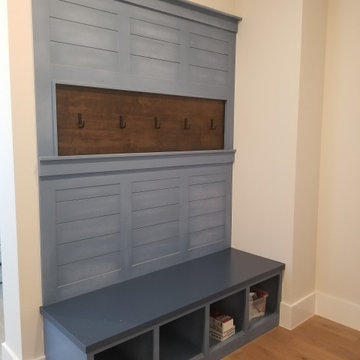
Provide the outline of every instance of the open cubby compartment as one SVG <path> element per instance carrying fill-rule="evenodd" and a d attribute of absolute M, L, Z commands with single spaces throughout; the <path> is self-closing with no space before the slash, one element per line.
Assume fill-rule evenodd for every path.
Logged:
<path fill-rule="evenodd" d="M 121 343 L 96 354 L 93 359 L 95 360 L 153 360 L 154 344 L 154 336 L 153 331 L 149 331 L 125 341 Z"/>
<path fill-rule="evenodd" d="M 170 322 L 163 324 L 160 328 L 160 360 L 184 360 L 197 359 L 202 356 L 204 344 L 205 307 L 180 317 Z"/>
<path fill-rule="evenodd" d="M 243 333 L 244 329 L 244 320 L 246 297 L 246 290 L 244 289 L 222 298 L 210 304 L 210 313 L 213 311 L 217 311 L 224 314 L 232 317 L 235 325 L 235 334 Z M 209 342 L 210 347 L 213 347 L 221 342 L 210 337 Z"/>
<path fill-rule="evenodd" d="M 250 286 L 250 292 L 252 289 L 256 289 L 268 292 L 268 296 L 266 300 L 266 304 L 265 315 L 261 317 L 255 318 L 250 321 L 250 326 L 252 326 L 259 322 L 263 319 L 274 314 L 278 313 L 279 309 L 278 310 L 279 304 L 279 293 L 280 279 L 280 275 L 277 275 L 264 280 Z"/>

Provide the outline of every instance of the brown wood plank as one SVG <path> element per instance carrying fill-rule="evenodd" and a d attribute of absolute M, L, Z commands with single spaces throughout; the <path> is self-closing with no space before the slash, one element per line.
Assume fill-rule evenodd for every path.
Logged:
<path fill-rule="evenodd" d="M 58 151 L 58 155 L 72 155 L 172 151 L 209 150 L 224 149 L 224 123 L 225 101 L 186 97 L 122 91 L 63 85 L 56 85 L 56 92 Z M 78 116 L 80 112 L 85 127 L 80 128 L 78 124 Z M 120 115 L 126 124 L 126 128 L 120 128 Z M 160 128 L 155 129 L 155 117 Z M 183 129 L 186 124 L 190 129 Z"/>
<path fill-rule="evenodd" d="M 292 331 L 279 327 L 257 339 L 228 356 L 224 360 L 360 360 L 360 332 L 336 323 L 318 316 L 314 316 L 309 320 L 305 322 Z"/>

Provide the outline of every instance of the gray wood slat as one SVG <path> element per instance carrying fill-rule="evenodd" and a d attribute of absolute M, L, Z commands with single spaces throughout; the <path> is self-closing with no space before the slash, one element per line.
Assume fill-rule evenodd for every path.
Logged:
<path fill-rule="evenodd" d="M 56 202 L 72 200 L 81 199 L 100 197 L 101 196 L 118 195 L 120 190 L 118 184 L 110 185 L 86 186 L 81 187 L 64 189 L 60 189 L 56 190 Z"/>
<path fill-rule="evenodd" d="M 58 266 L 58 285 L 62 286 L 87 279 L 121 269 L 121 257 L 120 252 L 117 252 L 80 261 L 60 266 Z"/>
<path fill-rule="evenodd" d="M 225 171 L 223 168 L 224 172 L 213 173 L 196 175 L 194 176 L 190 176 L 189 183 L 191 185 L 201 184 L 208 183 L 225 181 L 225 177 L 226 175 Z M 217 169 L 220 170 L 222 170 L 221 169 Z"/>
<path fill-rule="evenodd" d="M 139 36 L 132 35 L 130 39 L 130 53 L 133 55 L 137 55 L 157 59 L 175 62 L 179 62 L 179 45 L 169 43 L 162 41 L 155 40 Z"/>
<path fill-rule="evenodd" d="M 75 4 L 82 5 L 85 7 L 94 9 L 115 14 L 117 13 L 117 9 L 116 2 L 114 1 L 94 0 L 59 0 L 62 1 L 67 2 Z"/>
<path fill-rule="evenodd" d="M 226 55 L 228 54 L 228 48 L 229 44 L 227 41 L 215 39 L 210 37 L 204 36 L 200 34 L 190 33 L 190 47 L 193 48 L 199 49 L 206 50 L 210 52 L 213 52 Z"/>
<path fill-rule="evenodd" d="M 130 68 L 131 66 L 131 73 L 138 75 L 149 76 L 149 77 L 166 79 L 170 80 L 174 80 L 178 79 L 179 71 L 179 64 L 175 62 L 171 62 L 163 60 L 154 59 L 146 57 L 131 55 Z"/>
<path fill-rule="evenodd" d="M 57 264 L 62 265 L 98 256 L 120 251 L 122 249 L 122 245 L 120 241 L 120 236 L 119 232 L 114 234 L 108 235 L 89 239 L 66 244 L 58 245 L 56 249 L 57 253 Z"/>
<path fill-rule="evenodd" d="M 130 23 L 130 34 L 134 35 L 138 35 L 146 37 L 157 40 L 160 40 L 175 44 L 179 44 L 180 34 L 179 35 L 180 30 L 159 24 L 153 23 L 146 21 L 142 21 L 141 19 L 137 19 L 131 18 Z"/>
<path fill-rule="evenodd" d="M 148 244 L 134 248 L 133 249 L 133 265 L 137 265 L 146 262 L 154 261 L 161 258 L 168 256 L 175 255 L 179 252 L 179 242 L 177 237 L 175 238 L 167 239 L 155 242 L 155 243 Z"/>
<path fill-rule="evenodd" d="M 210 199 L 191 201 L 189 204 L 189 216 L 196 216 L 209 213 L 218 212 L 224 210 L 225 210 L 225 197 L 215 197 Z"/>
<path fill-rule="evenodd" d="M 132 230 L 132 241 L 133 247 L 146 244 L 152 243 L 157 241 L 179 236 L 179 221 L 172 221 L 166 223 L 160 224 Z"/>
<path fill-rule="evenodd" d="M 110 51 L 117 52 L 119 47 L 118 40 L 118 35 L 116 31 L 109 30 L 91 26 L 67 21 L 53 18 L 50 18 L 50 32 L 51 40 L 58 42 L 101 49 Z"/>
<path fill-rule="evenodd" d="M 53 42 L 50 44 L 51 60 L 52 64 L 56 64 L 68 66 L 73 66 L 78 68 L 82 68 L 84 67 L 94 69 L 100 69 L 114 72 L 118 71 L 118 52 L 104 51 L 104 50 L 86 47 L 81 47 L 76 45 Z"/>
<path fill-rule="evenodd" d="M 133 229 L 172 221 L 178 220 L 179 216 L 179 205 L 171 205 L 149 209 L 137 211 L 133 212 L 132 221 L 132 225 Z"/>
<path fill-rule="evenodd" d="M 88 199 L 77 200 L 62 202 L 58 203 L 56 207 L 57 215 L 57 222 L 60 223 L 68 222 L 77 220 L 81 220 L 108 215 L 116 214 L 120 212 L 120 196 L 114 195 L 110 196 L 104 197 L 99 197 Z"/>
<path fill-rule="evenodd" d="M 81 23 L 105 28 L 115 30 L 117 29 L 117 15 L 106 11 L 96 9 L 71 2 L 59 0 L 51 0 L 50 7 L 50 16 L 61 19 L 68 20 Z"/>
<path fill-rule="evenodd" d="M 209 198 L 223 196 L 225 193 L 225 182 L 213 182 L 215 183 L 203 184 L 195 185 L 191 185 L 189 191 L 189 200 L 191 201 L 196 200 L 207 199 Z"/>
<path fill-rule="evenodd" d="M 217 227 L 189 234 L 189 242 L 190 244 L 189 249 L 197 248 L 200 247 L 215 243 L 216 242 L 220 242 L 224 241 L 225 233 L 225 228 L 224 226 L 220 226 L 218 227 Z"/>
<path fill-rule="evenodd" d="M 226 55 L 211 52 L 203 50 L 197 49 L 190 49 L 189 60 L 190 65 L 211 69 L 217 70 L 221 70 L 227 72 L 228 70 L 228 56 Z"/>
<path fill-rule="evenodd" d="M 215 227 L 222 226 L 225 224 L 224 212 L 222 211 L 223 212 L 214 213 L 192 217 L 189 220 L 189 232 L 191 233 L 204 230 Z"/>
<path fill-rule="evenodd" d="M 56 227 L 56 232 L 57 244 L 61 244 L 70 242 L 77 241 L 104 235 L 111 234 L 119 232 L 121 227 L 119 220 L 119 215 L 112 215 L 96 218 L 76 221 L 67 223 L 59 224 Z"/>
<path fill-rule="evenodd" d="M 134 181 L 132 185 L 132 189 L 133 193 L 144 191 L 163 189 L 174 188 L 179 186 L 179 178 L 177 177 L 175 178 L 165 178 L 151 179 L 144 181 Z"/>
<path fill-rule="evenodd" d="M 210 85 L 216 84 L 217 85 L 226 85 L 228 82 L 228 73 L 224 71 L 205 68 L 198 66 L 190 65 L 190 74 L 189 74 L 191 82 L 197 82 L 206 83 Z"/>
<path fill-rule="evenodd" d="M 151 208 L 161 206 L 175 204 L 179 203 L 179 191 L 178 187 L 173 189 L 167 189 L 150 191 L 137 193 L 133 194 L 132 199 L 132 206 L 133 210 L 138 210 Z"/>

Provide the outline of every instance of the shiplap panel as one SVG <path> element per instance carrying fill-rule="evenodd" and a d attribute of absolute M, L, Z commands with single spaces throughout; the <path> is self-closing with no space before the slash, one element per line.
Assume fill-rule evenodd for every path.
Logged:
<path fill-rule="evenodd" d="M 62 265 L 102 255 L 104 255 L 122 250 L 123 246 L 121 242 L 119 233 L 103 236 L 65 244 L 57 245 L 57 261 L 58 265 Z"/>
<path fill-rule="evenodd" d="M 215 39 L 207 36 L 205 36 L 198 34 L 190 33 L 190 47 L 196 49 L 206 50 L 210 52 L 222 54 L 227 55 L 228 53 L 228 48 L 229 44 L 227 41 Z"/>
<path fill-rule="evenodd" d="M 205 246 L 211 245 L 218 242 L 223 242 L 225 237 L 225 228 L 224 226 L 220 226 L 201 231 L 195 232 L 189 234 L 189 250 Z"/>
<path fill-rule="evenodd" d="M 141 246 L 139 245 L 149 244 L 161 240 L 172 238 L 179 236 L 179 221 L 172 221 L 166 223 L 158 224 L 137 229 L 132 230 L 132 243 L 134 247 Z"/>
<path fill-rule="evenodd" d="M 179 45 L 173 44 L 166 42 L 133 35 L 130 39 L 130 51 L 132 55 L 144 56 L 145 57 L 163 60 L 175 62 L 180 62 L 179 55 Z"/>
<path fill-rule="evenodd" d="M 74 66 L 80 68 L 84 67 L 89 68 L 104 70 L 115 72 L 118 70 L 118 56 L 117 52 L 111 51 L 106 51 L 98 49 L 86 47 L 81 47 L 76 45 L 53 42 L 50 45 L 51 63 L 68 66 Z"/>
<path fill-rule="evenodd" d="M 225 189 L 226 185 L 225 182 L 213 182 L 215 183 L 210 183 L 194 185 L 191 185 L 189 192 L 189 197 L 190 201 L 196 200 L 207 199 L 209 198 L 223 196 L 225 193 Z"/>
<path fill-rule="evenodd" d="M 50 7 L 50 16 L 55 18 L 67 20 L 80 23 L 104 28 L 113 30 L 117 30 L 118 25 L 117 24 L 117 14 L 104 10 L 97 9 L 72 2 L 60 0 L 51 0 Z"/>
<path fill-rule="evenodd" d="M 225 197 L 216 197 L 212 198 L 203 200 L 191 201 L 189 204 L 189 215 L 192 216 L 196 216 L 209 213 L 221 211 L 225 209 Z"/>
<path fill-rule="evenodd" d="M 226 175 L 223 173 L 208 173 L 210 174 L 206 174 L 191 176 L 189 180 L 189 184 L 191 185 L 202 184 L 218 182 L 222 182 L 226 180 L 225 179 Z"/>
<path fill-rule="evenodd" d="M 118 33 L 115 31 L 92 26 L 54 18 L 50 18 L 50 36 L 52 41 L 82 46 L 111 51 L 118 51 L 119 46 L 118 41 Z"/>
<path fill-rule="evenodd" d="M 177 177 L 175 178 L 165 178 L 151 179 L 144 181 L 134 181 L 132 185 L 133 193 L 152 190 L 165 189 L 175 188 L 179 186 L 179 178 Z"/>
<path fill-rule="evenodd" d="M 176 189 L 167 189 L 150 191 L 133 194 L 133 201 L 132 199 L 133 210 L 139 210 L 157 207 L 159 206 L 170 205 L 179 203 L 179 189 L 175 188 Z"/>
<path fill-rule="evenodd" d="M 210 85 L 213 84 L 222 85 L 226 85 L 228 82 L 228 73 L 225 71 L 211 69 L 198 66 L 190 65 L 189 75 L 192 82 L 195 82 L 206 83 Z"/>
<path fill-rule="evenodd" d="M 56 233 L 57 243 L 60 244 L 76 241 L 103 235 L 112 234 L 119 232 L 120 228 L 119 215 L 111 215 L 109 216 L 104 216 L 96 218 L 89 219 L 59 224 L 56 227 Z"/>
<path fill-rule="evenodd" d="M 93 0 L 59 0 L 66 2 L 74 4 L 81 5 L 84 7 L 111 13 L 112 14 L 116 14 L 117 12 L 117 8 L 115 5 L 115 1 Z"/>
<path fill-rule="evenodd" d="M 173 238 L 171 239 L 167 239 L 153 243 L 134 248 L 132 252 L 133 260 L 133 265 L 138 265 L 145 262 L 154 261 L 158 259 L 158 258 L 162 258 L 167 256 L 176 255 L 179 251 L 179 243 L 178 238 Z"/>
<path fill-rule="evenodd" d="M 210 228 L 218 227 L 219 226 L 223 226 L 225 223 L 225 215 L 223 211 L 215 213 L 213 213 L 192 217 L 189 220 L 189 231 L 190 233 L 198 231 L 206 230 Z"/>
<path fill-rule="evenodd" d="M 146 37 L 151 39 L 160 40 L 171 43 L 176 44 L 180 44 L 180 30 L 178 29 L 163 25 L 141 20 L 140 19 L 130 18 L 130 34 L 135 35 Z"/>
<path fill-rule="evenodd" d="M 108 196 L 106 197 L 98 197 L 94 198 L 61 202 L 57 204 L 57 219 L 58 223 L 63 223 L 78 220 L 82 220 L 102 216 L 115 214 L 119 213 L 120 200 L 120 196 Z"/>
<path fill-rule="evenodd" d="M 147 76 L 157 78 L 164 78 L 170 80 L 176 80 L 179 75 L 179 63 L 156 59 L 140 56 L 133 55 L 132 54 L 130 64 L 132 74 Z"/>
<path fill-rule="evenodd" d="M 132 220 L 133 228 L 138 228 L 158 224 L 173 221 L 178 219 L 179 215 L 179 205 L 171 205 L 149 209 L 136 211 L 133 213 Z"/>
<path fill-rule="evenodd" d="M 87 186 L 73 188 L 63 189 L 59 189 L 55 191 L 56 202 L 66 201 L 100 197 L 104 196 L 117 195 L 120 193 L 120 188 L 119 184 L 113 184 L 109 185 Z"/>
<path fill-rule="evenodd" d="M 211 69 L 220 70 L 227 72 L 228 70 L 228 56 L 226 55 L 216 53 L 198 49 L 190 49 L 189 57 L 190 65 Z"/>
<path fill-rule="evenodd" d="M 121 269 L 121 257 L 119 252 L 113 253 L 68 264 L 64 265 L 58 267 L 58 285 L 61 286 L 67 285 L 76 282 L 105 274 L 114 271 Z"/>

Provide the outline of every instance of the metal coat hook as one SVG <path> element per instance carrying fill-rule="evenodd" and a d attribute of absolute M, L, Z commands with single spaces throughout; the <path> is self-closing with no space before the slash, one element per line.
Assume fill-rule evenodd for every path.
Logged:
<path fill-rule="evenodd" d="M 216 130 L 217 126 L 214 126 L 214 121 L 215 120 L 211 119 L 210 124 L 210 130 Z"/>
<path fill-rule="evenodd" d="M 125 123 L 122 116 L 120 116 L 120 124 L 119 125 L 120 129 L 122 129 L 126 128 L 126 124 L 127 126 L 126 121 Z"/>
<path fill-rule="evenodd" d="M 79 128 L 83 128 L 85 127 L 85 123 L 83 119 L 82 118 L 82 113 L 78 113 L 78 126 Z"/>
<path fill-rule="evenodd" d="M 161 127 L 161 125 L 157 117 L 155 117 L 154 120 L 154 128 L 156 129 L 160 129 Z"/>
<path fill-rule="evenodd" d="M 185 118 L 184 121 L 184 128 L 185 130 L 189 130 L 191 127 L 191 126 L 187 118 Z"/>

